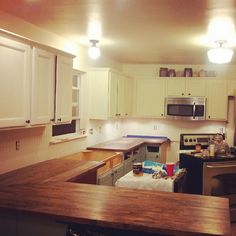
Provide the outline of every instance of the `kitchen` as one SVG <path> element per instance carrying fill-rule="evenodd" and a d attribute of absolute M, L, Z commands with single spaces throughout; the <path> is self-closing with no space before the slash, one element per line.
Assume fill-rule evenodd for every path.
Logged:
<path fill-rule="evenodd" d="M 89 120 L 88 107 L 89 95 L 86 90 L 82 91 L 84 102 L 82 108 L 83 117 L 81 117 L 81 128 L 86 129 L 86 137 L 81 136 L 81 138 L 63 142 L 52 142 L 52 127 L 49 123 L 49 125 L 32 128 L 26 128 L 6 130 L 2 130 L 0 135 L 1 159 L 1 173 L 9 171 L 35 163 L 75 153 L 84 150 L 88 146 L 120 137 L 129 134 L 168 136 L 172 142 L 171 148 L 168 151 L 168 156 L 170 161 L 177 161 L 178 157 L 179 137 L 180 133 L 206 133 L 219 132 L 223 129 L 227 136 L 227 141 L 232 147 L 234 134 L 233 99 L 229 98 L 229 103 L 228 122 L 209 120 L 197 123 L 189 121 L 174 121 L 150 117 L 139 117 L 123 119 L 95 120 Z M 8 14 L 6 8 L 6 12 L 1 12 L 1 24 L 3 29 L 23 36 L 31 40 L 74 54 L 79 55 L 74 60 L 74 68 L 86 72 L 89 62 L 91 66 L 110 67 L 128 74 L 138 79 L 155 79 L 161 67 L 166 67 L 180 71 L 190 67 L 190 65 L 179 60 L 170 61 L 164 64 L 158 63 L 141 64 L 134 61 L 130 63 L 120 63 L 110 59 L 104 58 L 97 62 L 90 61 L 86 58 L 87 50 L 80 46 L 73 44 L 67 40 L 53 33 Z M 231 81 L 235 81 L 234 75 L 235 65 L 218 65 L 195 63 L 193 60 L 191 67 L 195 71 L 199 71 L 203 69 L 207 71 L 216 71 L 217 77 Z M 233 95 L 232 86 L 229 86 L 229 95 Z M 16 141 L 19 146 L 19 150 L 16 150 Z M 88 86 L 85 79 L 84 87 Z M 201 53 L 205 55 L 207 50 Z"/>

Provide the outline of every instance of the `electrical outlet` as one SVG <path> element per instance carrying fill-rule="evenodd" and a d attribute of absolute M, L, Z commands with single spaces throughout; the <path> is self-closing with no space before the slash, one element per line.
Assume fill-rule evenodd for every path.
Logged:
<path fill-rule="evenodd" d="M 19 151 L 20 149 L 20 141 L 18 139 L 15 143 L 15 147 L 16 151 Z"/>

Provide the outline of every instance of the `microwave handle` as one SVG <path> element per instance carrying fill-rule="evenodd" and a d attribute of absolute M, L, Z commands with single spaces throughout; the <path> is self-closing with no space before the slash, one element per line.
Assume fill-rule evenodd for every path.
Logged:
<path fill-rule="evenodd" d="M 195 119 L 195 115 L 196 107 L 195 102 L 193 105 L 193 119 Z"/>

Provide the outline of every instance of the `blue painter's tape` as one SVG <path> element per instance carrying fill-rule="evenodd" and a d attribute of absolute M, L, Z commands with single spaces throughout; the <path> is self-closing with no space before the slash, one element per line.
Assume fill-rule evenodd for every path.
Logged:
<path fill-rule="evenodd" d="M 165 136 L 147 136 L 143 135 L 145 136 L 141 135 L 128 135 L 123 137 L 132 138 L 155 138 L 153 139 L 157 138 L 160 139 L 158 138 L 167 139 L 169 138 Z"/>

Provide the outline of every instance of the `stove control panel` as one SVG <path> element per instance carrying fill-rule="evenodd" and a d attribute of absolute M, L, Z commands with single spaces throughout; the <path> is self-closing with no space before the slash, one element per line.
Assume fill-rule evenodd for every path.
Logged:
<path fill-rule="evenodd" d="M 209 141 L 211 141 L 214 137 L 217 134 L 181 134 L 180 137 L 180 150 L 187 150 L 194 149 L 196 144 L 200 144 L 204 147 L 207 147 L 209 145 Z"/>

